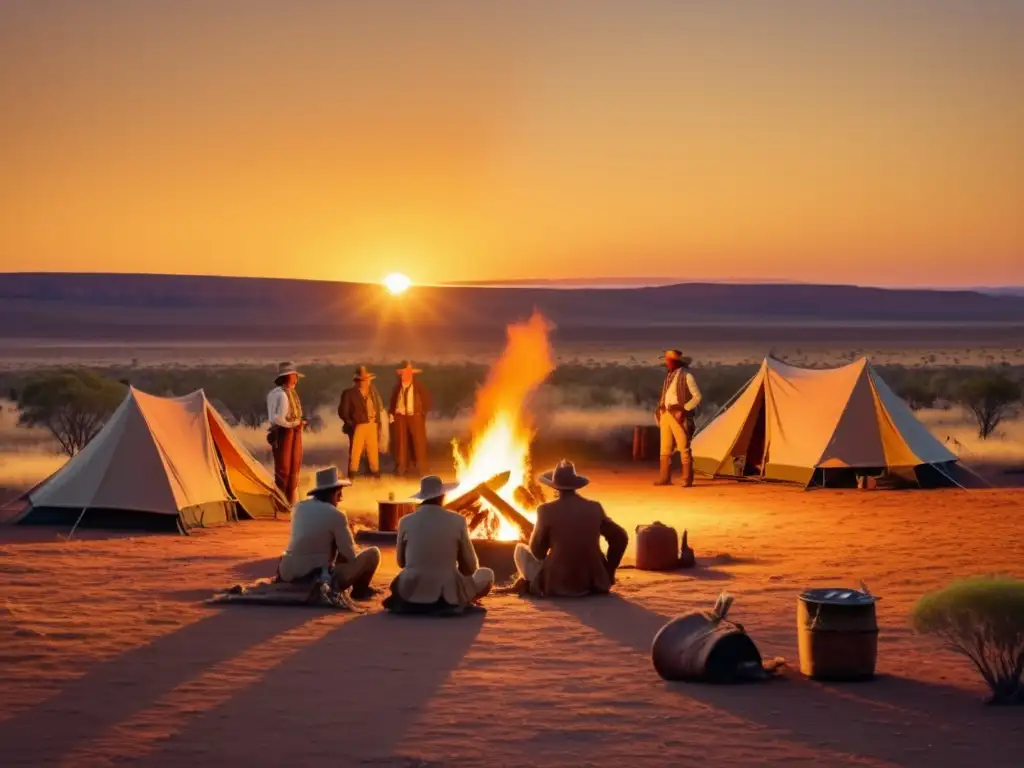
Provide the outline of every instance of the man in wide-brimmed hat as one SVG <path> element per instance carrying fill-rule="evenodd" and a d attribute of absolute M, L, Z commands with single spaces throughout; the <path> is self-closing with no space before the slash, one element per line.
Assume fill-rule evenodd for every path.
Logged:
<path fill-rule="evenodd" d="M 607 516 L 601 504 L 584 498 L 577 492 L 589 483 L 588 478 L 577 474 L 573 463 L 563 460 L 551 471 L 541 475 L 538 481 L 558 491 L 558 499 L 538 507 L 536 524 L 529 545 L 518 544 L 513 555 L 520 578 L 519 587 L 535 595 L 558 597 L 575 597 L 595 593 L 607 593 L 614 582 L 615 572 L 628 545 L 628 533 Z M 607 542 L 607 557 L 602 553 L 600 543 L 602 536 Z"/>
<path fill-rule="evenodd" d="M 445 495 L 457 487 L 457 483 L 443 483 L 440 477 L 431 475 L 422 478 L 419 492 L 410 498 L 420 503 L 416 511 L 401 518 L 398 527 L 396 557 L 401 570 L 391 585 L 392 595 L 385 600 L 384 606 L 393 612 L 439 614 L 462 611 L 486 595 L 494 583 L 494 572 L 488 568 L 481 568 L 470 536 L 466 518 L 442 507 Z"/>
<path fill-rule="evenodd" d="M 291 504 L 295 503 L 302 460 L 302 429 L 306 423 L 296 388 L 297 381 L 302 375 L 291 361 L 279 363 L 274 389 L 267 396 L 269 427 L 267 438 L 273 452 L 275 471 L 275 483 Z"/>
<path fill-rule="evenodd" d="M 660 473 L 655 485 L 671 485 L 671 463 L 674 450 L 679 449 L 682 463 L 682 483 L 685 488 L 693 485 L 693 474 L 691 442 L 695 429 L 695 412 L 701 401 L 701 394 L 696 381 L 689 369 L 692 360 L 677 349 L 669 349 L 663 355 L 667 371 L 655 416 L 660 430 Z"/>
<path fill-rule="evenodd" d="M 396 371 L 398 379 L 392 391 L 390 401 L 390 412 L 393 431 L 391 443 L 393 456 L 395 457 L 397 474 L 404 475 L 410 471 L 410 465 L 414 465 L 421 472 L 426 470 L 426 451 L 427 447 L 426 424 L 426 415 L 431 407 L 431 400 L 428 392 L 416 375 L 422 373 L 421 369 L 414 368 L 409 361 L 404 366 Z"/>
<path fill-rule="evenodd" d="M 281 580 L 290 582 L 315 581 L 321 577 L 329 578 L 332 589 L 341 592 L 351 587 L 353 599 L 368 599 L 376 592 L 369 586 L 380 563 L 381 553 L 375 546 L 357 552 L 346 514 L 338 508 L 343 488 L 351 485 L 350 481 L 339 477 L 337 467 L 329 467 L 316 473 L 316 485 L 308 494 L 309 498 L 295 505 L 292 513 L 290 541 L 279 562 L 278 573 Z"/>
<path fill-rule="evenodd" d="M 355 476 L 358 472 L 364 455 L 366 456 L 370 474 L 374 477 L 380 477 L 379 455 L 388 452 L 389 431 L 386 427 L 388 417 L 383 401 L 378 390 L 372 383 L 376 376 L 361 365 L 354 374 L 354 385 L 342 392 L 337 412 L 343 424 L 343 432 L 349 437 L 349 477 Z"/>

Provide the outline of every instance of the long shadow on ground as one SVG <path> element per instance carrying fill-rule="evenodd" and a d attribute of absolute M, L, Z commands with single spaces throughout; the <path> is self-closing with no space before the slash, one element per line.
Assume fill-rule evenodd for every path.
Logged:
<path fill-rule="evenodd" d="M 80 744 L 148 706 L 163 694 L 211 667 L 312 619 L 308 611 L 240 610 L 218 612 L 91 668 L 52 697 L 0 723 L 0 762 L 4 765 L 50 765 Z"/>
<path fill-rule="evenodd" d="M 970 694 L 953 687 L 884 675 L 872 681 L 842 685 L 827 685 L 810 681 L 789 670 L 779 679 L 759 684 L 726 687 L 663 682 L 647 661 L 652 686 L 661 686 L 749 721 L 784 733 L 786 738 L 816 747 L 825 746 L 851 754 L 908 765 L 953 766 L 973 765 L 983 758 L 986 766 L 1021 766 L 1021 752 L 1024 747 L 1024 726 L 1018 712 L 988 708 Z M 607 597 L 537 602 L 565 612 L 581 623 L 648 658 L 654 634 L 672 617 L 660 615 L 613 594 Z M 753 639 L 757 640 L 756 628 L 747 627 Z"/>
<path fill-rule="evenodd" d="M 257 743 L 261 764 L 285 765 L 358 764 L 360 760 L 389 765 L 403 736 L 468 651 L 483 625 L 483 616 L 465 616 L 442 619 L 392 616 L 383 612 L 356 617 L 294 653 L 222 705 L 194 717 L 146 758 L 149 765 L 211 764 L 241 765 L 254 754 L 253 741 Z"/>

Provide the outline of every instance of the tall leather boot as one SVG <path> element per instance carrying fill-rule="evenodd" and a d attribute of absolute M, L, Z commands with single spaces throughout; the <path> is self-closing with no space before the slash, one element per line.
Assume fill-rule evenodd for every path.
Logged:
<path fill-rule="evenodd" d="M 671 464 L 672 456 L 660 456 L 660 472 L 659 479 L 653 484 L 657 486 L 666 486 L 671 485 Z"/>
<path fill-rule="evenodd" d="M 684 458 L 682 465 L 682 487 L 692 487 L 694 480 L 694 474 L 692 460 L 685 460 Z"/>

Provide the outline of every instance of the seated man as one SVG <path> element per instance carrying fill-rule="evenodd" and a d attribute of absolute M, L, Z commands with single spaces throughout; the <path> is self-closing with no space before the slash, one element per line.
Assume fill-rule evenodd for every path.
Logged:
<path fill-rule="evenodd" d="M 392 594 L 383 604 L 389 610 L 402 613 L 443 613 L 458 612 L 473 604 L 489 592 L 494 582 L 494 572 L 488 568 L 478 568 L 478 559 L 471 540 L 466 519 L 442 506 L 445 494 L 454 489 L 458 484 L 443 484 L 438 476 L 422 477 L 420 492 L 411 497 L 421 503 L 416 511 L 401 518 L 398 525 L 396 557 L 401 570 L 391 585 Z"/>
<path fill-rule="evenodd" d="M 587 478 L 577 475 L 573 464 L 563 460 L 554 470 L 540 476 L 539 481 L 558 491 L 558 499 L 539 506 L 536 525 L 528 547 L 522 544 L 517 545 L 514 557 L 520 580 L 517 584 L 532 594 L 556 597 L 574 597 L 594 593 L 608 593 L 614 581 L 614 575 L 628 544 L 628 533 L 608 517 L 599 503 L 584 498 L 576 492 L 590 482 Z M 601 536 L 608 542 L 607 558 L 601 551 L 600 543 Z"/>
<path fill-rule="evenodd" d="M 356 552 L 352 534 L 346 514 L 337 507 L 342 497 L 342 488 L 352 484 L 349 480 L 339 479 L 337 467 L 330 467 L 316 473 L 316 487 L 307 494 L 312 497 L 297 504 L 292 510 L 290 542 L 278 565 L 278 575 L 282 581 L 294 582 L 313 581 L 322 575 L 330 574 L 331 588 L 339 593 L 350 587 L 352 599 L 366 600 L 377 592 L 369 586 L 380 563 L 381 552 L 375 547 Z"/>

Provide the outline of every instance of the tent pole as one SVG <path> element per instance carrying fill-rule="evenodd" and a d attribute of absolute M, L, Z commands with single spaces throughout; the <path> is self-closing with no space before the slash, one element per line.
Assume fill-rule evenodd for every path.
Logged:
<path fill-rule="evenodd" d="M 83 507 L 82 511 L 68 535 L 66 540 L 70 541 L 74 533 L 85 514 L 87 507 Z"/>

